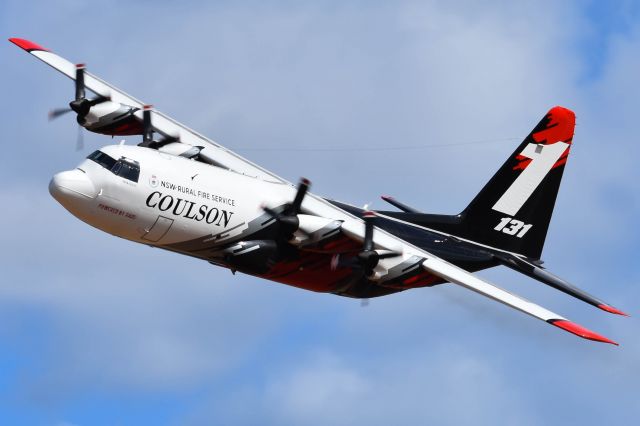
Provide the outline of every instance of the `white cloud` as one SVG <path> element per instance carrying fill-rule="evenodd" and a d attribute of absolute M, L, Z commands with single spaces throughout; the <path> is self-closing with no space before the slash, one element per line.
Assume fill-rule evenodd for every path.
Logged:
<path fill-rule="evenodd" d="M 259 417 L 263 423 L 285 425 L 304 424 L 313 425 L 328 424 L 343 425 L 358 424 L 385 425 L 390 423 L 411 425 L 416 424 L 471 425 L 496 424 L 497 418 L 501 424 L 536 424 L 538 416 L 526 400 L 526 389 L 522 393 L 503 380 L 498 366 L 488 360 L 482 360 L 464 352 L 460 346 L 448 346 L 432 348 L 431 355 L 425 358 L 417 357 L 415 352 L 390 360 L 376 353 L 350 360 L 331 352 L 317 348 L 292 366 L 284 367 L 270 374 L 270 380 L 264 388 L 251 391 L 253 410 L 235 412 L 236 403 L 225 400 L 205 401 L 199 409 L 183 421 L 187 424 L 205 424 L 215 411 L 218 416 L 234 418 L 237 424 L 249 424 Z"/>

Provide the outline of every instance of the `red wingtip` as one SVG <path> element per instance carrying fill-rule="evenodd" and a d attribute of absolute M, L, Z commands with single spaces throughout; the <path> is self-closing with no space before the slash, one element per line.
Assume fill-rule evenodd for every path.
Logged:
<path fill-rule="evenodd" d="M 381 195 L 381 198 L 384 200 L 393 200 L 393 197 L 388 195 Z"/>
<path fill-rule="evenodd" d="M 595 341 L 603 342 L 612 344 L 617 346 L 619 344 L 605 337 L 591 331 L 575 323 L 571 322 L 567 320 L 551 320 L 550 323 L 558 327 L 583 338 Z"/>
<path fill-rule="evenodd" d="M 25 39 L 17 38 L 9 38 L 9 41 L 13 43 L 19 47 L 29 52 L 33 51 L 34 50 L 49 51 L 49 50 L 35 43 Z"/>
<path fill-rule="evenodd" d="M 615 308 L 604 304 L 601 304 L 597 306 L 597 307 L 605 311 L 615 314 L 628 317 L 631 316 Z"/>

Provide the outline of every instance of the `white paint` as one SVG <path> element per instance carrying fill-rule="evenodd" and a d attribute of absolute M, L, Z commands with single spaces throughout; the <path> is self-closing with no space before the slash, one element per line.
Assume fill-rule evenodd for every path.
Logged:
<path fill-rule="evenodd" d="M 570 145 L 564 142 L 557 142 L 550 145 L 528 144 L 520 154 L 532 160 L 507 190 L 495 204 L 492 209 L 512 216 L 516 215 L 520 209 L 529 198 L 562 155 Z"/>
<path fill-rule="evenodd" d="M 510 217 L 506 217 L 501 219 L 499 224 L 494 228 L 494 230 L 510 235 L 514 235 L 518 237 L 518 238 L 522 238 L 533 226 L 532 224 L 526 224 L 520 220 L 514 219 Z"/>
<path fill-rule="evenodd" d="M 546 321 L 552 319 L 565 319 L 565 318 L 525 299 L 510 293 L 488 282 L 483 280 L 463 269 L 456 267 L 450 263 L 436 257 L 431 256 L 423 262 L 422 266 L 426 270 L 451 282 L 459 285 L 497 301 L 539 319 Z"/>

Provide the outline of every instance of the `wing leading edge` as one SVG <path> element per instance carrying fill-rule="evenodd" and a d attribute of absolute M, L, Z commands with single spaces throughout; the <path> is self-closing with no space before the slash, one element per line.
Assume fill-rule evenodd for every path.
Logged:
<path fill-rule="evenodd" d="M 160 112 L 154 109 L 151 113 L 154 131 L 168 137 L 176 138 L 182 143 L 194 146 L 206 146 L 212 153 L 219 165 L 242 174 L 278 183 L 289 184 L 286 180 L 257 165 Z M 141 122 L 143 118 L 142 109 L 146 104 L 90 73 L 85 71 L 85 87 L 95 93 L 112 101 L 141 109 L 135 114 Z M 19 38 L 12 38 L 8 40 L 68 77 L 75 80 L 76 65 L 45 48 L 31 41 Z"/>

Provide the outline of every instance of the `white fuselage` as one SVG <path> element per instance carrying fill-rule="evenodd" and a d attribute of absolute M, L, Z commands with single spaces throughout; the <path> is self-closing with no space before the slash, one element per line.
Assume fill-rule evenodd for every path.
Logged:
<path fill-rule="evenodd" d="M 267 202 L 271 205 L 284 204 L 294 196 L 296 190 L 289 185 L 265 181 L 195 161 L 136 146 L 116 145 L 102 148 L 102 152 L 115 160 L 126 159 L 139 164 L 139 176 L 136 182 L 116 174 L 96 161 L 86 159 L 74 170 L 59 173 L 54 176 L 50 184 L 50 192 L 66 209 L 85 222 L 108 233 L 140 243 L 164 246 L 213 235 L 223 235 L 223 239 L 231 239 L 246 229 L 248 222 L 264 214 L 263 207 Z"/>
<path fill-rule="evenodd" d="M 362 238 L 364 225 L 361 220 L 332 205 L 326 200 L 309 193 L 304 200 L 301 213 L 296 215 L 300 227 L 292 234 L 281 231 L 272 212 L 286 209 L 296 196 L 296 188 L 289 184 L 248 176 L 213 165 L 148 148 L 136 146 L 113 145 L 104 147 L 90 155 L 75 169 L 58 173 L 52 178 L 49 189 L 53 197 L 76 217 L 101 230 L 122 238 L 203 259 L 214 264 L 309 290 L 324 292 L 338 292 L 345 282 L 352 282 L 353 269 L 348 266 L 333 267 L 336 253 L 352 256 L 360 250 L 358 239 Z M 420 258 L 408 252 L 404 253 L 391 236 L 379 229 L 376 233 L 380 249 L 399 252 L 403 255 L 380 260 L 369 279 L 381 281 L 388 277 L 389 270 L 405 261 L 412 265 Z"/>

